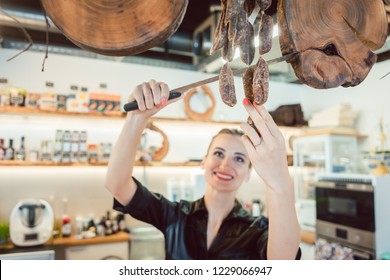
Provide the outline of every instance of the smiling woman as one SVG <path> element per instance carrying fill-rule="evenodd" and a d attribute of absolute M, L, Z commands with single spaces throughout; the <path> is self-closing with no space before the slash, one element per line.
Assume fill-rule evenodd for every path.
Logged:
<path fill-rule="evenodd" d="M 224 129 L 214 136 L 206 154 L 201 163 L 205 178 L 205 195 L 196 201 L 182 200 L 178 202 L 172 202 L 159 193 L 152 193 L 133 176 L 134 162 L 138 145 L 149 119 L 155 114 L 170 104 L 184 98 L 185 93 L 179 98 L 168 100 L 169 89 L 166 84 L 152 80 L 135 87 L 128 101 L 137 101 L 139 109 L 129 112 L 121 133 L 112 151 L 106 177 L 106 188 L 114 195 L 114 209 L 130 215 L 134 218 L 152 225 L 162 232 L 165 238 L 166 259 L 293 259 L 300 258 L 299 244 L 300 240 L 300 231 L 295 210 L 293 188 L 287 165 L 285 144 L 283 136 L 265 107 L 254 104 L 245 99 L 243 103 L 246 110 L 253 121 L 254 128 L 245 122 L 241 126 L 243 131 Z M 252 217 L 236 199 L 237 191 L 250 176 L 252 167 L 268 186 L 268 217 Z"/>

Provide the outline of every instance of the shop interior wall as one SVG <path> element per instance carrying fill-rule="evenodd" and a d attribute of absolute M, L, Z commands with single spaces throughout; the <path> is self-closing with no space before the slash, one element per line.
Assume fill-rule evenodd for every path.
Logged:
<path fill-rule="evenodd" d="M 41 71 L 44 53 L 27 52 L 8 62 L 5 61 L 15 54 L 15 50 L 0 49 L 0 77 L 7 78 L 11 85 L 24 88 L 31 92 L 43 93 L 49 91 L 65 94 L 69 92 L 70 85 L 76 85 L 80 87 L 87 87 L 89 92 L 103 92 L 99 87 L 99 83 L 106 83 L 107 87 L 104 92 L 122 95 L 122 102 L 126 101 L 131 90 L 138 84 L 153 78 L 159 81 L 164 81 L 173 88 L 207 78 L 213 75 L 196 72 L 124 63 L 116 61 L 75 57 L 63 55 L 50 54 L 45 64 L 45 71 Z M 67 213 L 73 217 L 93 215 L 99 217 L 112 207 L 112 197 L 104 187 L 105 167 L 2 167 L 0 169 L 0 220 L 7 220 L 13 207 L 22 198 L 41 198 L 51 202 L 58 218 L 63 212 L 63 198 L 68 200 Z M 88 142 L 115 142 L 123 123 L 123 119 L 73 118 L 58 116 L 28 116 L 0 115 L 0 138 L 15 138 L 15 147 L 19 147 L 19 140 L 22 135 L 26 136 L 27 148 L 39 149 L 40 140 L 54 140 L 55 129 L 88 130 Z M 239 127 L 236 125 L 162 122 L 158 124 L 168 135 L 171 147 L 164 161 L 171 162 L 183 162 L 193 159 L 202 159 L 212 136 L 223 127 Z M 167 194 L 167 179 L 194 181 L 202 171 L 199 167 L 154 167 L 144 168 L 140 167 L 136 169 L 136 178 L 141 178 L 151 190 Z M 213 120 L 246 121 L 247 115 L 241 104 L 244 96 L 240 77 L 235 79 L 238 103 L 234 108 L 227 107 L 220 99 L 218 91 L 218 82 L 208 85 L 214 93 L 217 101 Z M 268 110 L 273 110 L 281 105 L 300 103 L 300 85 L 271 82 L 272 93 L 267 103 Z M 265 202 L 264 184 L 254 172 L 250 179 L 240 191 L 239 198 L 241 202 L 246 203 L 256 198 Z M 159 113 L 159 117 L 185 118 L 183 102 L 177 102 Z M 194 110 L 202 110 L 204 100 L 195 98 Z M 54 83 L 54 89 L 49 89 L 44 85 L 48 81 Z M 128 218 L 130 226 L 139 225 L 138 221 Z"/>
<path fill-rule="evenodd" d="M 12 61 L 5 61 L 15 54 L 14 50 L 0 49 L 0 76 L 8 79 L 11 85 L 25 88 L 30 92 L 46 92 L 45 81 L 55 82 L 55 93 L 68 93 L 70 84 L 87 87 L 89 91 L 100 92 L 99 83 L 107 83 L 106 92 L 120 94 L 124 103 L 130 91 L 139 83 L 153 78 L 160 81 L 165 81 L 172 88 L 212 76 L 203 73 L 124 63 L 100 59 L 93 59 L 51 54 L 45 64 L 45 72 L 40 71 L 44 53 L 27 52 Z M 112 206 L 112 198 L 104 187 L 105 167 L 0 167 L 0 220 L 7 220 L 12 208 L 20 199 L 32 197 L 45 199 L 52 202 L 57 215 L 61 214 L 63 210 L 62 199 L 68 199 L 68 213 L 72 216 L 93 214 L 97 216 L 103 215 Z M 387 128 L 390 124 L 390 114 L 387 108 L 390 104 L 390 75 L 381 79 L 390 69 L 390 62 L 382 62 L 375 65 L 363 83 L 353 88 L 340 88 L 329 90 L 317 90 L 301 85 L 271 82 L 271 93 L 266 106 L 271 111 L 281 105 L 301 103 L 307 120 L 314 113 L 331 106 L 344 102 L 351 103 L 354 110 L 358 112 L 356 127 L 360 132 L 369 136 L 382 117 Z M 122 120 L 80 119 L 53 117 L 20 117 L 5 115 L 0 117 L 0 138 L 15 138 L 17 147 L 21 135 L 25 134 L 28 144 L 35 146 L 43 139 L 54 139 L 55 129 L 67 128 L 88 129 L 88 140 L 94 142 L 105 141 L 114 142 L 121 128 Z M 171 124 L 160 124 L 172 135 L 170 139 L 172 147 L 164 161 L 185 161 L 192 158 L 198 159 L 203 156 L 211 136 L 222 127 L 216 125 L 206 126 L 198 124 Z M 166 194 L 166 181 L 171 178 L 193 179 L 195 174 L 203 172 L 198 167 L 152 168 L 144 169 L 140 167 L 136 171 L 136 176 L 145 179 L 151 190 Z M 209 85 L 215 94 L 217 103 L 213 120 L 242 121 L 246 120 L 246 114 L 241 105 L 243 95 L 241 78 L 235 79 L 239 104 L 233 108 L 228 107 L 220 101 L 217 82 Z M 250 202 L 254 197 L 265 201 L 264 184 L 254 173 L 249 182 L 240 190 L 239 197 L 242 202 Z M 183 102 L 177 102 L 167 110 L 163 110 L 158 114 L 162 117 L 185 117 Z M 363 143 L 363 149 L 369 147 L 370 136 Z M 138 225 L 137 221 L 129 219 L 130 225 Z M 192 140 L 196 138 L 196 144 L 188 148 Z"/>

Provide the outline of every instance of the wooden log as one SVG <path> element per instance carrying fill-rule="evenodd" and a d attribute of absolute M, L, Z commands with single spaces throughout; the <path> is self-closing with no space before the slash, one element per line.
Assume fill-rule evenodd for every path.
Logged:
<path fill-rule="evenodd" d="M 89 1 L 70 0 L 66 1 L 45 0 L 41 0 L 42 5 L 47 14 L 66 37 L 78 46 L 87 50 L 105 55 L 119 56 L 134 55 L 145 51 L 165 41 L 177 30 L 183 19 L 189 0 L 115 0 L 107 1 L 103 0 Z"/>
<path fill-rule="evenodd" d="M 388 25 L 383 0 L 278 0 L 278 20 L 280 31 L 280 42 L 282 54 L 285 55 L 296 51 L 300 53 L 288 61 L 292 66 L 296 75 L 300 81 L 314 88 L 326 89 L 341 86 L 347 87 L 359 85 L 366 77 L 376 61 L 376 55 L 372 52 L 384 46 L 387 35 Z"/>

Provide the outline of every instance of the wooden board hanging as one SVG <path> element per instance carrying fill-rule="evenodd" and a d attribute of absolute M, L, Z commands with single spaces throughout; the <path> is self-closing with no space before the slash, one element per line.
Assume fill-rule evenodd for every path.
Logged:
<path fill-rule="evenodd" d="M 163 42 L 167 39 L 177 30 L 183 19 L 189 0 L 112 0 L 108 1 L 104 0 L 87 1 L 71 0 L 66 1 L 46 0 L 41 0 L 43 7 L 50 18 L 66 37 L 78 46 L 87 50 L 105 55 L 116 56 L 121 56 L 132 55 L 143 52 Z"/>
<path fill-rule="evenodd" d="M 347 87 L 359 85 L 366 77 L 376 61 L 376 55 L 372 52 L 384 46 L 387 35 L 388 26 L 385 9 L 382 0 L 278 0 L 278 22 L 280 30 L 280 42 L 282 54 L 285 55 L 294 52 L 301 52 L 288 61 L 292 66 L 298 79 L 302 82 L 314 88 L 326 89 L 341 86 Z"/>

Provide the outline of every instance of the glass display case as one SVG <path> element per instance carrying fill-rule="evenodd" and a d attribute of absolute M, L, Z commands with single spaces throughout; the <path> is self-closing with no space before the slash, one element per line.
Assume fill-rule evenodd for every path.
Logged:
<path fill-rule="evenodd" d="M 303 199 L 314 199 L 314 191 L 311 184 L 315 179 L 317 173 L 352 173 L 356 172 L 356 157 L 358 153 L 357 144 L 357 137 L 348 135 L 336 135 L 328 134 L 326 135 L 319 135 L 299 137 L 295 139 L 293 143 L 294 163 L 294 181 L 296 194 L 296 198 Z"/>
<path fill-rule="evenodd" d="M 325 134 L 319 135 L 300 136 L 295 139 L 293 143 L 294 181 L 296 206 L 298 219 L 302 229 L 311 231 L 315 231 L 316 214 L 315 195 L 315 189 L 314 184 L 317 174 L 322 173 L 352 173 L 356 172 L 356 158 L 358 153 L 357 140 L 357 135 L 344 135 Z"/>

